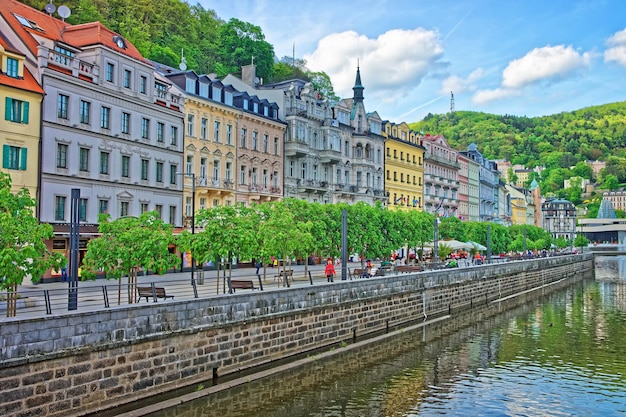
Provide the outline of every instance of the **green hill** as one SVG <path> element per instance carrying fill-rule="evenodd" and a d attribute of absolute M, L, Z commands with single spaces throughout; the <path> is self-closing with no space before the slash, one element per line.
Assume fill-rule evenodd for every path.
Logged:
<path fill-rule="evenodd" d="M 533 118 L 508 115 L 503 116 L 478 112 L 460 111 L 443 115 L 429 115 L 419 122 L 411 124 L 412 129 L 425 133 L 443 134 L 457 150 L 466 150 L 470 143 L 475 142 L 483 154 L 490 159 L 506 159 L 515 164 L 522 164 L 530 168 L 541 165 L 551 168 L 568 168 L 581 161 L 590 160 L 607 160 L 609 156 L 626 157 L 626 101 L 585 108 L 580 110 Z"/>

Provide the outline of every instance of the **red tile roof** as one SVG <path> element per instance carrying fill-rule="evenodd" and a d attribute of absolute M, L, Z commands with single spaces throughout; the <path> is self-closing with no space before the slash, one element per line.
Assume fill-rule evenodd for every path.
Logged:
<path fill-rule="evenodd" d="M 25 66 L 22 79 L 10 77 L 0 71 L 0 85 L 3 85 L 12 87 L 41 94 L 45 93 L 33 75 L 32 75 Z M 6 51 L 23 56 L 25 55 L 18 51 L 5 39 L 3 34 L 0 32 L 0 45 Z"/>
<path fill-rule="evenodd" d="M 104 26 L 99 22 L 88 23 L 79 25 L 72 25 L 57 18 L 23 4 L 16 0 L 1 0 L 0 13 L 27 46 L 32 54 L 36 55 L 38 42 L 32 34 L 71 45 L 79 48 L 92 45 L 100 44 L 121 52 L 130 57 L 147 62 L 130 42 L 126 41 L 126 49 L 119 49 L 114 42 L 113 37 L 119 35 Z M 36 24 L 33 28 L 25 27 L 14 15 L 18 15 Z"/>

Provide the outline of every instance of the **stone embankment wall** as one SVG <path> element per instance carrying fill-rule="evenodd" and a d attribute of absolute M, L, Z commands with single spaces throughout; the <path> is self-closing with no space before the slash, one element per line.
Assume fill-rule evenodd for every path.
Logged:
<path fill-rule="evenodd" d="M 0 327 L 0 416 L 30 415 L 77 416 L 104 409 L 262 364 L 337 343 L 425 317 L 451 313 L 538 288 L 547 290 L 556 283 L 566 284 L 580 274 L 593 269 L 593 257 L 589 255 L 574 255 L 460 269 L 336 282 L 331 284 L 235 294 L 207 299 L 115 308 L 102 311 L 25 320 L 7 320 Z"/>

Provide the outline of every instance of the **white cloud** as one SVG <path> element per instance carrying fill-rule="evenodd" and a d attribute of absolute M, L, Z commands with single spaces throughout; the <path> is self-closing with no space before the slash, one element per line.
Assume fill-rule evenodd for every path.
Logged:
<path fill-rule="evenodd" d="M 373 39 L 352 31 L 330 34 L 320 40 L 315 51 L 310 55 L 305 56 L 310 69 L 316 71 L 325 71 L 332 80 L 336 91 L 342 98 L 351 97 L 354 84 L 358 59 L 361 70 L 361 75 L 366 97 L 383 101 L 394 100 L 398 94 L 407 95 L 426 77 L 444 65 L 440 60 L 443 54 L 443 46 L 438 32 L 419 28 L 409 30 L 393 29 Z"/>
<path fill-rule="evenodd" d="M 626 67 L 626 28 L 624 30 L 617 32 L 611 37 L 607 40 L 607 44 L 610 46 L 604 53 L 604 58 L 605 62 L 609 62 L 614 61 L 621 65 Z"/>
<path fill-rule="evenodd" d="M 486 104 L 492 101 L 511 97 L 521 95 L 520 91 L 513 89 L 501 88 L 497 88 L 492 90 L 482 90 L 477 92 L 472 98 L 472 102 L 476 104 Z"/>
<path fill-rule="evenodd" d="M 552 81 L 562 79 L 569 75 L 589 66 L 591 58 L 591 54 L 587 53 L 580 54 L 570 46 L 557 45 L 559 46 L 550 46 L 534 49 L 521 58 L 510 62 L 503 72 L 503 77 L 502 86 L 506 88 L 511 88 L 516 89 L 520 88 L 543 81 Z"/>
<path fill-rule="evenodd" d="M 440 94 L 447 94 L 451 92 L 456 93 L 461 93 L 469 91 L 475 91 L 477 87 L 476 82 L 484 77 L 484 72 L 482 68 L 479 68 L 470 73 L 467 78 L 462 78 L 458 76 L 451 76 L 443 80 L 441 84 Z"/>

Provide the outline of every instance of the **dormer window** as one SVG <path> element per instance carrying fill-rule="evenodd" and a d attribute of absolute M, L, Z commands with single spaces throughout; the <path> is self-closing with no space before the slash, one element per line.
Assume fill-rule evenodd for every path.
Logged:
<path fill-rule="evenodd" d="M 16 59 L 7 57 L 6 64 L 6 75 L 13 78 L 18 78 L 19 74 L 18 68 L 19 70 L 18 60 Z"/>
<path fill-rule="evenodd" d="M 113 37 L 113 40 L 117 46 L 121 49 L 126 49 L 126 42 L 123 37 L 117 35 Z"/>
<path fill-rule="evenodd" d="M 43 28 L 42 28 L 35 22 L 22 16 L 15 14 L 14 13 L 15 18 L 25 27 L 37 30 L 41 32 L 44 32 Z"/>

